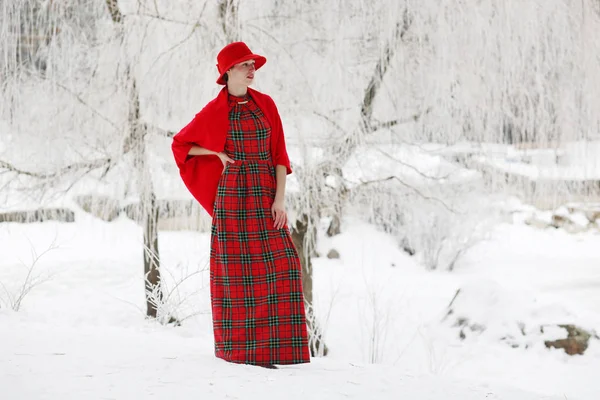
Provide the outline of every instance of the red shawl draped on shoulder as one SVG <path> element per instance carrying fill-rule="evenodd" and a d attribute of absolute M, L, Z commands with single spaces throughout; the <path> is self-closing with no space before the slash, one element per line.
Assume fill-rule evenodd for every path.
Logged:
<path fill-rule="evenodd" d="M 216 98 L 211 101 L 197 114 L 193 120 L 173 137 L 172 150 L 183 181 L 193 196 L 212 217 L 213 207 L 218 184 L 223 170 L 223 165 L 220 159 L 214 155 L 191 156 L 187 154 L 193 146 L 199 146 L 215 152 L 220 152 L 224 150 L 229 124 L 229 108 L 227 99 L 228 95 L 227 89 L 223 88 Z M 275 104 L 271 97 L 248 87 L 249 93 L 269 121 L 271 128 L 271 155 L 274 166 L 279 165 L 285 166 L 289 175 L 292 171 L 286 148 L 281 120 Z"/>

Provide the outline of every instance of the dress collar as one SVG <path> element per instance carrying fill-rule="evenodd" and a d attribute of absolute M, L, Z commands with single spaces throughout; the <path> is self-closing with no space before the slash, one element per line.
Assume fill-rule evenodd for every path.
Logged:
<path fill-rule="evenodd" d="M 235 96 L 231 94 L 228 93 L 228 102 L 230 106 L 241 105 L 248 103 L 251 99 L 251 97 L 248 92 L 243 96 Z"/>

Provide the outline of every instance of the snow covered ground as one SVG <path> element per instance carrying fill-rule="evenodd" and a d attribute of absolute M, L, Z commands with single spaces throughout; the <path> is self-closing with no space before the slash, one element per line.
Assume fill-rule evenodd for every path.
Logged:
<path fill-rule="evenodd" d="M 594 231 L 575 235 L 559 230 L 538 231 L 521 223 L 499 225 L 488 238 L 469 251 L 453 272 L 426 272 L 415 260 L 399 250 L 393 239 L 354 219 L 346 220 L 342 235 L 320 241 L 320 258 L 315 259 L 315 287 L 316 305 L 331 353 L 307 365 L 282 367 L 276 370 L 229 364 L 213 357 L 208 288 L 208 235 L 194 232 L 161 232 L 160 247 L 169 302 L 184 321 L 181 327 L 164 326 L 144 319 L 141 229 L 125 217 L 108 224 L 77 211 L 76 223 L 0 224 L 0 292 L 0 296 L 17 292 L 36 254 L 42 254 L 32 273 L 44 281 L 25 297 L 19 312 L 10 311 L 3 303 L 0 309 L 0 391 L 2 399 L 257 399 L 490 399 L 527 400 L 540 399 L 597 400 L 600 396 L 600 342 L 593 340 L 584 356 L 568 356 L 561 350 L 546 350 L 537 326 L 555 323 L 574 323 L 600 332 L 600 234 Z M 459 339 L 459 331 L 445 315 L 458 288 L 462 292 L 455 302 L 455 311 L 487 327 L 483 333 L 469 333 L 464 341 Z M 340 253 L 340 260 L 324 257 L 332 247 Z M 518 336 L 520 322 L 524 322 L 527 335 Z M 511 343 L 499 339 L 513 334 Z"/>

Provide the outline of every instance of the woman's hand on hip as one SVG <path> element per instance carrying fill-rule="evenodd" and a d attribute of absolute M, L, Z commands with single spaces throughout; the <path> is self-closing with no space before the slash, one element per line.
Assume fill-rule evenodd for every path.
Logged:
<path fill-rule="evenodd" d="M 287 225 L 288 220 L 287 219 L 287 214 L 285 210 L 284 203 L 283 199 L 276 198 L 272 205 L 271 210 L 274 221 L 274 225 L 275 229 L 280 229 Z"/>
<path fill-rule="evenodd" d="M 216 153 L 216 154 L 219 158 L 223 164 L 223 168 L 225 169 L 228 163 L 232 164 L 235 163 L 235 160 L 231 159 L 227 154 L 223 152 L 218 152 L 220 153 Z"/>

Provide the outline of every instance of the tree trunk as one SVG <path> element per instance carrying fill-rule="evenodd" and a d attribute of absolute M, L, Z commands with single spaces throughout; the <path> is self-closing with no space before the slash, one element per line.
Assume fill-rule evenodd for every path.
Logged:
<path fill-rule="evenodd" d="M 361 106 L 360 122 L 358 127 L 341 142 L 333 146 L 331 150 L 331 159 L 336 161 L 326 167 L 325 173 L 335 176 L 339 182 L 335 198 L 342 199 L 347 196 L 347 189 L 343 183 L 342 166 L 356 149 L 360 141 L 361 136 L 374 131 L 372 119 L 374 101 L 398 45 L 402 41 L 412 22 L 407 10 L 400 21 L 396 25 L 392 36 L 384 48 L 383 53 L 376 66 L 370 81 L 365 91 Z M 322 331 L 317 322 L 313 308 L 313 297 L 312 266 L 310 257 L 312 246 L 307 238 L 308 231 L 316 226 L 307 214 L 303 214 L 298 219 L 292 235 L 295 244 L 298 250 L 303 267 L 303 280 L 305 300 L 307 304 L 307 319 L 310 335 L 309 343 L 312 356 L 327 354 L 327 348 L 323 342 Z M 331 223 L 327 231 L 328 236 L 332 236 L 340 233 L 342 210 L 342 201 L 335 205 Z M 304 190 L 313 190 L 308 187 Z"/>
<path fill-rule="evenodd" d="M 332 150 L 332 159 L 336 160 L 338 165 L 345 163 L 356 148 L 360 141 L 361 135 L 372 133 L 374 130 L 372 118 L 374 101 L 378 93 L 386 73 L 395 54 L 398 45 L 402 42 L 412 23 L 412 18 L 406 9 L 400 22 L 398 21 L 390 39 L 384 47 L 383 52 L 376 65 L 372 76 L 365 90 L 361 106 L 359 126 L 353 131 L 340 143 L 334 146 Z"/>
<path fill-rule="evenodd" d="M 163 301 L 160 272 L 160 263 L 158 239 L 158 209 L 147 158 L 145 138 L 147 132 L 145 126 L 140 123 L 139 94 L 135 78 L 131 78 L 130 105 L 131 109 L 129 118 L 131 146 L 133 146 L 134 162 L 133 162 L 137 177 L 138 192 L 140 197 L 140 207 L 143 223 L 143 237 L 144 247 L 143 251 L 145 286 L 145 291 L 147 307 L 146 313 L 148 317 L 157 318 L 158 314 L 158 307 Z"/>
<path fill-rule="evenodd" d="M 161 283 L 158 237 L 158 209 L 147 158 L 145 138 L 147 131 L 146 126 L 140 122 L 140 108 L 139 93 L 135 78 L 131 76 L 131 70 L 128 65 L 127 72 L 127 81 L 130 85 L 129 116 L 128 120 L 130 132 L 124 143 L 124 152 L 133 151 L 133 165 L 136 171 L 138 190 L 143 223 L 143 239 L 144 247 L 143 251 L 146 310 L 146 316 L 154 318 L 158 318 L 158 309 L 163 300 L 163 295 Z M 118 6 L 118 0 L 105 0 L 113 22 L 122 28 L 124 19 Z M 171 317 L 169 322 L 173 322 Z"/>
<path fill-rule="evenodd" d="M 361 106 L 359 125 L 341 142 L 335 145 L 331 150 L 331 159 L 335 161 L 328 172 L 337 178 L 338 182 L 337 193 L 336 198 L 343 199 L 347 194 L 347 190 L 343 182 L 342 166 L 355 151 L 361 140 L 361 136 L 374 132 L 377 128 L 373 125 L 373 105 L 386 73 L 395 54 L 397 48 L 404 38 L 412 23 L 412 18 L 406 9 L 401 20 L 396 23 L 395 28 L 390 39 L 384 47 L 383 52 L 376 65 L 370 80 L 365 90 Z M 343 209 L 341 200 L 338 204 L 335 204 L 331 223 L 327 231 L 328 236 L 333 236 L 341 232 L 341 218 Z"/>
<path fill-rule="evenodd" d="M 222 28 L 226 38 L 227 43 L 239 41 L 239 37 L 238 4 L 237 4 L 239 0 L 219 0 L 218 8 L 221 21 Z"/>
<path fill-rule="evenodd" d="M 292 238 L 298 252 L 302 268 L 302 275 L 303 291 L 306 308 L 307 325 L 309 333 L 309 345 L 311 356 L 327 356 L 328 350 L 323 339 L 323 333 L 317 320 L 314 312 L 313 301 L 313 282 L 310 242 L 307 237 L 308 229 L 315 224 L 309 224 L 309 218 L 307 214 L 303 214 L 296 222 L 295 227 L 292 232 Z"/>
<path fill-rule="evenodd" d="M 143 197 L 146 198 L 141 201 L 141 207 L 143 211 L 144 259 L 144 271 L 147 309 L 145 314 L 149 317 L 156 318 L 158 313 L 157 306 L 163 299 L 161 284 L 160 269 L 160 262 L 158 244 L 158 209 L 156 206 L 156 197 L 150 189 Z"/>

